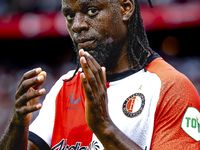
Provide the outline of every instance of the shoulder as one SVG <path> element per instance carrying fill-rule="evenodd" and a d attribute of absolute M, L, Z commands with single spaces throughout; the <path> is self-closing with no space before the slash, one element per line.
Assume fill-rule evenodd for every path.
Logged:
<path fill-rule="evenodd" d="M 200 111 L 200 98 L 198 93 L 196 89 L 189 79 L 166 62 L 161 58 L 157 58 L 149 64 L 147 70 L 152 73 L 154 73 L 159 77 L 161 84 L 160 94 L 155 114 L 154 124 L 154 128 L 153 143 L 152 147 L 157 147 L 168 146 L 172 148 L 179 148 L 182 146 L 188 147 L 185 145 L 188 143 L 194 143 L 195 146 L 199 145 L 189 136 L 181 128 L 182 121 L 184 120 L 184 116 L 188 109 L 192 107 L 196 110 Z M 186 143 L 184 143 L 179 139 L 184 139 Z M 165 140 L 166 144 L 162 144 Z"/>
<path fill-rule="evenodd" d="M 194 97 L 192 96 L 199 97 L 199 96 L 197 91 L 189 79 L 183 74 L 178 71 L 173 67 L 161 58 L 157 58 L 151 62 L 147 68 L 148 71 L 152 73 L 155 73 L 159 78 L 161 82 L 161 95 L 159 96 L 166 96 L 166 93 L 171 93 L 171 96 L 181 96 L 186 98 L 187 97 L 192 97 L 190 98 Z"/>
<path fill-rule="evenodd" d="M 169 79 L 169 75 L 171 78 L 172 76 L 176 77 L 180 75 L 183 75 L 179 72 L 172 66 L 164 60 L 162 60 L 164 59 L 160 57 L 155 59 L 147 66 L 147 71 L 152 72 L 150 73 L 154 73 L 159 76 L 162 81 L 163 78 L 167 78 L 168 77 Z"/>
<path fill-rule="evenodd" d="M 154 73 L 158 76 L 161 82 L 160 96 L 159 98 L 158 105 L 163 106 L 174 106 L 176 104 L 181 104 L 176 106 L 180 109 L 184 108 L 182 107 L 194 106 L 198 108 L 200 111 L 200 104 L 199 106 L 200 100 L 199 95 L 196 89 L 189 79 L 184 75 L 178 71 L 173 67 L 161 58 L 157 58 L 151 62 L 147 68 L 148 72 Z"/>

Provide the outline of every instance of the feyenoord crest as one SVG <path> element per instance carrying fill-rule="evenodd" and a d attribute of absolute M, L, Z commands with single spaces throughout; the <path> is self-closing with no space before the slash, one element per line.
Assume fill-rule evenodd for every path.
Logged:
<path fill-rule="evenodd" d="M 124 114 L 128 117 L 132 118 L 137 116 L 142 113 L 143 110 L 145 105 L 145 96 L 141 93 L 136 93 L 132 95 L 127 98 L 123 104 L 122 109 Z"/>

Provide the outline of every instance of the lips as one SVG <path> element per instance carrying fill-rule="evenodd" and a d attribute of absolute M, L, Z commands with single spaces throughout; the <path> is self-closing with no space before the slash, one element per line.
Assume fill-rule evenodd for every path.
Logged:
<path fill-rule="evenodd" d="M 78 41 L 76 42 L 78 46 L 78 49 L 81 49 L 85 47 L 90 47 L 94 44 L 95 40 L 96 39 L 78 39 L 80 40 L 76 40 Z"/>

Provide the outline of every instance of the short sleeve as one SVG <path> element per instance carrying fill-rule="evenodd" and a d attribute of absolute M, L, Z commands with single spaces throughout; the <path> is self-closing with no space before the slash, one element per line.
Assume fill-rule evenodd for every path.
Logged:
<path fill-rule="evenodd" d="M 199 125 L 198 120 L 200 109 L 200 100 L 199 95 L 192 83 L 185 76 L 180 73 L 172 74 L 168 76 L 170 77 L 166 77 L 162 79 L 162 86 L 160 96 L 157 107 L 155 115 L 154 128 L 151 148 L 152 150 L 163 149 L 161 150 L 170 149 L 174 149 L 178 150 L 187 149 L 200 149 L 200 129 L 198 129 Z M 196 113 L 190 113 L 190 116 L 186 115 L 188 108 L 194 108 L 196 111 Z M 195 138 L 193 135 L 195 134 L 199 138 Z M 184 128 L 188 128 L 188 131 L 184 130 Z M 190 128 L 195 128 L 194 130 L 190 130 Z M 192 119 L 195 119 L 195 121 L 191 122 Z"/>

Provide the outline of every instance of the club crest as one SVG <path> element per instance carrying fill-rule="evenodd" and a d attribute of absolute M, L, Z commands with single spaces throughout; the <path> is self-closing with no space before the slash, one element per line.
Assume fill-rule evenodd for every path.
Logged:
<path fill-rule="evenodd" d="M 132 95 L 127 98 L 123 104 L 122 109 L 124 114 L 128 117 L 132 118 L 137 116 L 141 114 L 144 108 L 145 104 L 145 96 L 141 93 L 136 93 Z"/>

